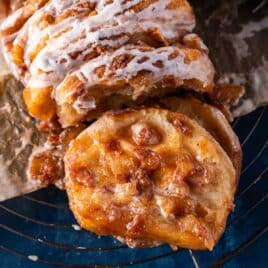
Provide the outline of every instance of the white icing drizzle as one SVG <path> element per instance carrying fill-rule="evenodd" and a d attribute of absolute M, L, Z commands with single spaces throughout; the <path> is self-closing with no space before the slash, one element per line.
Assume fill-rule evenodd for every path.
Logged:
<path fill-rule="evenodd" d="M 95 109 L 97 106 L 96 107 L 96 102 L 94 98 L 93 98 L 89 100 L 83 100 L 83 97 L 81 96 L 79 96 L 75 101 L 73 104 L 74 109 L 80 114 L 84 114 L 91 110 Z"/>
<path fill-rule="evenodd" d="M 1 30 L 10 28 L 15 26 L 17 22 L 23 14 L 23 8 L 21 8 L 19 9 L 14 12 L 5 20 L 3 22 L 1 26 Z"/>
<path fill-rule="evenodd" d="M 58 104 L 63 104 L 77 89 L 75 88 L 66 95 L 61 94 L 61 88 L 68 80 L 72 76 L 78 78 L 83 84 L 83 88 L 88 89 L 95 85 L 102 84 L 104 81 L 107 85 L 114 83 L 118 80 L 124 80 L 128 81 L 135 76 L 141 71 L 149 71 L 151 74 L 151 78 L 152 83 L 156 83 L 164 78 L 163 77 L 171 75 L 180 80 L 191 79 L 197 79 L 203 83 L 204 87 L 211 83 L 214 72 L 213 67 L 206 54 L 207 53 L 200 53 L 200 57 L 196 60 L 193 60 L 189 63 L 185 63 L 185 50 L 174 47 L 166 47 L 144 51 L 142 47 L 126 46 L 111 53 L 104 54 L 83 65 L 77 70 L 66 78 L 55 91 L 55 97 Z M 122 55 L 129 55 L 134 56 L 124 68 L 111 68 L 112 65 L 115 58 Z M 95 71 L 97 67 L 106 66 L 103 76 L 99 77 Z M 179 53 L 176 57 L 168 58 L 175 52 Z M 157 67 L 156 63 L 161 61 L 162 67 Z M 133 98 L 137 98 L 139 95 L 134 93 Z"/>
<path fill-rule="evenodd" d="M 33 16 L 27 21 L 18 35 L 14 43 L 24 47 L 24 61 L 30 72 L 30 76 L 24 77 L 24 83 L 29 87 L 36 87 L 40 88 L 50 86 L 55 86 L 62 81 L 66 74 L 74 69 L 85 61 L 85 56 L 91 53 L 97 45 L 101 45 L 102 47 L 117 48 L 125 44 L 135 34 L 146 32 L 150 29 L 158 29 L 166 39 L 171 39 L 178 38 L 182 32 L 191 31 L 195 25 L 195 19 L 190 7 L 184 3 L 180 7 L 173 9 L 166 7 L 172 2 L 169 0 L 163 0 L 152 3 L 136 13 L 131 9 L 142 2 L 142 0 L 134 0 L 130 1 L 120 0 L 115 0 L 111 3 L 106 0 L 97 1 L 93 0 L 82 1 L 72 0 L 65 1 L 51 0 L 42 8 L 35 12 Z M 48 27 L 44 27 L 44 19 L 48 15 L 54 18 L 58 18 L 69 10 L 79 10 L 79 15 L 72 16 L 68 16 L 61 21 L 57 23 L 50 24 Z M 49 37 L 46 44 L 41 50 L 32 63 L 31 61 L 31 54 L 45 37 Z M 87 3 L 96 4 L 95 10 L 96 14 L 87 15 L 89 8 L 83 8 L 82 3 Z M 79 51 L 77 58 L 70 56 Z M 9 19 L 9 24 L 14 23 L 15 19 Z"/>
<path fill-rule="evenodd" d="M 1 35 L 0 42 L 0 54 L 4 55 L 0 55 L 0 60 L 1 66 L 3 63 L 4 69 L 5 70 L 9 69 L 8 70 L 12 72 L 14 76 L 18 79 L 20 79 L 18 69 L 14 62 L 13 63 L 12 57 L 9 53 L 8 48 L 4 45 L 7 43 L 13 42 L 16 38 L 18 34 L 18 32 L 17 32 L 10 35 L 4 36 Z M 13 27 L 16 26 L 18 20 L 20 20 L 20 19 L 23 14 L 23 8 L 20 8 L 12 13 L 11 15 L 4 20 L 1 24 L 0 30 L 2 31 Z M 2 60 L 2 56 L 4 57 L 4 60 Z"/>
<path fill-rule="evenodd" d="M 5 38 L 0 38 L 0 78 L 12 73 L 18 78 L 19 77 L 17 71 L 17 69 L 15 65 L 11 60 L 10 58 L 11 58 L 8 52 L 6 47 L 4 46 L 5 40 Z"/>

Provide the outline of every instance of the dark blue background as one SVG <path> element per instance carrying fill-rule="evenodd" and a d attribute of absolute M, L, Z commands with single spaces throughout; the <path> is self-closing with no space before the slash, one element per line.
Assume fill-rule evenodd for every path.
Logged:
<path fill-rule="evenodd" d="M 267 231 L 268 227 L 268 205 L 267 201 L 268 191 L 268 108 L 260 108 L 256 112 L 238 119 L 234 122 L 233 126 L 241 141 L 244 153 L 243 169 L 236 200 L 235 212 L 229 218 L 226 232 L 213 252 L 208 252 L 181 250 L 174 252 L 166 245 L 151 249 L 130 249 L 109 237 L 99 237 L 83 230 L 77 231 L 71 225 L 76 223 L 67 206 L 66 194 L 53 187 L 0 203 L 0 268 L 19 267 L 27 268 L 64 267 L 90 267 L 95 265 L 104 266 L 115 266 L 127 264 L 133 267 L 209 267 L 213 266 L 232 267 L 268 267 L 268 253 L 264 252 L 268 249 Z M 36 255 L 40 258 L 35 262 L 29 260 L 27 255 Z"/>

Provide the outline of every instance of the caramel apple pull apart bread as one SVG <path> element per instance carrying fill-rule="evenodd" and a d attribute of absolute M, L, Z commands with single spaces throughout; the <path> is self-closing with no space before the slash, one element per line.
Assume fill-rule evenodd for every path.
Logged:
<path fill-rule="evenodd" d="M 242 93 L 241 88 L 224 85 L 214 85 L 215 69 L 208 55 L 208 50 L 198 35 L 191 33 L 195 26 L 195 19 L 192 8 L 186 0 L 33 0 L 15 1 L 14 12 L 1 25 L 1 44 L 6 59 L 13 73 L 24 85 L 23 98 L 30 114 L 41 121 L 39 130 L 49 132 L 48 141 L 43 148 L 33 153 L 28 168 L 28 176 L 43 186 L 64 180 L 72 211 L 82 227 L 101 235 L 112 235 L 132 247 L 153 246 L 163 243 L 194 249 L 212 249 L 224 231 L 228 215 L 233 210 L 233 200 L 240 173 L 242 155 L 239 140 L 233 132 L 225 115 L 231 119 L 229 108 L 237 102 Z M 224 115 L 219 109 L 196 99 L 191 96 L 213 103 L 223 111 Z M 9 2 L 2 16 L 6 16 L 12 8 Z M 180 92 L 180 97 L 166 97 L 168 93 Z M 89 126 L 90 121 L 100 116 L 98 120 Z M 152 104 L 150 97 L 156 97 L 157 101 Z M 126 107 L 136 107 L 131 109 L 119 110 Z M 182 90 L 189 93 L 183 95 Z"/>
<path fill-rule="evenodd" d="M 6 56 L 15 74 L 25 84 L 24 99 L 27 107 L 31 115 L 43 121 L 49 121 L 58 115 L 63 126 L 66 127 L 74 124 L 81 120 L 90 119 L 98 116 L 100 112 L 120 107 L 121 103 L 151 94 L 155 95 L 181 87 L 187 87 L 202 92 L 209 92 L 213 89 L 214 68 L 208 57 L 206 48 L 200 39 L 195 35 L 190 34 L 195 25 L 195 18 L 191 7 L 186 0 L 134 0 L 78 1 L 74 0 L 60 1 L 56 0 L 44 1 L 32 1 L 28 0 L 23 7 L 6 20 L 2 26 L 2 40 Z M 107 103 L 107 96 L 120 96 L 118 102 Z"/>
<path fill-rule="evenodd" d="M 233 199 L 236 186 L 236 172 L 232 162 L 216 140 L 202 127 L 184 114 L 176 113 L 161 109 L 149 108 L 137 110 L 128 110 L 106 114 L 80 134 L 77 138 L 73 140 L 65 156 L 66 186 L 71 208 L 76 218 L 82 227 L 101 235 L 112 235 L 127 243 L 130 247 L 147 246 L 165 242 L 174 245 L 195 249 L 212 249 L 224 230 L 228 215 L 233 207 Z"/>

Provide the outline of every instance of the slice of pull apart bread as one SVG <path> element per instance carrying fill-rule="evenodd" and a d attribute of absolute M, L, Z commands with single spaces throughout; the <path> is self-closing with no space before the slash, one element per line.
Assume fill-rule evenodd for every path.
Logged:
<path fill-rule="evenodd" d="M 109 1 L 77 1 L 73 0 L 63 1 L 52 0 L 48 1 L 40 0 L 34 2 L 29 0 L 22 7 L 6 20 L 2 26 L 2 41 L 6 57 L 15 75 L 25 84 L 24 99 L 30 114 L 43 121 L 53 120 L 58 115 L 61 123 L 65 127 L 75 124 L 79 121 L 95 118 L 102 112 L 115 108 L 120 108 L 122 104 L 150 94 L 157 95 L 165 93 L 180 87 L 184 87 L 203 92 L 211 92 L 214 85 L 214 68 L 208 57 L 206 48 L 202 42 L 196 35 L 190 34 L 195 25 L 195 19 L 192 8 L 186 0 L 149 0 L 127 1 L 123 0 Z M 108 101 L 109 95 L 113 99 Z"/>
<path fill-rule="evenodd" d="M 112 235 L 127 243 L 131 247 L 152 246 L 163 242 L 178 246 L 195 249 L 212 249 L 224 231 L 228 214 L 232 211 L 234 194 L 236 189 L 237 172 L 229 157 L 216 140 L 198 123 L 184 114 L 156 108 L 145 108 L 147 109 L 128 110 L 106 114 L 90 126 L 72 141 L 64 158 L 66 175 L 65 182 L 71 208 L 80 225 L 84 228 L 101 235 Z"/>
<path fill-rule="evenodd" d="M 116 107 L 120 101 L 124 104 L 136 100 L 140 97 L 144 97 L 164 95 L 181 87 L 193 89 L 200 92 L 209 92 L 213 89 L 214 70 L 212 64 L 207 55 L 207 54 L 197 49 L 185 48 L 180 48 L 173 46 L 154 48 L 143 46 L 125 46 L 109 54 L 103 54 L 97 58 L 87 63 L 74 72 L 67 75 L 65 79 L 58 87 L 55 92 L 55 99 L 57 104 L 59 120 L 62 126 L 66 127 L 74 125 L 82 121 L 91 120 L 103 111 L 109 104 Z M 116 96 L 116 100 L 111 100 L 112 96 Z"/>

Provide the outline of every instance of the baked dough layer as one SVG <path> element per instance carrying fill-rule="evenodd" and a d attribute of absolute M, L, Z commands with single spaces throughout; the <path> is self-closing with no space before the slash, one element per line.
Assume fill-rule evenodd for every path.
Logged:
<path fill-rule="evenodd" d="M 66 176 L 65 182 L 71 208 L 80 225 L 84 228 L 102 235 L 112 235 L 126 242 L 130 246 L 146 246 L 164 242 L 182 247 L 197 249 L 212 249 L 224 230 L 228 215 L 233 207 L 233 199 L 236 187 L 236 172 L 231 161 L 219 144 L 205 129 L 185 115 L 161 109 L 150 108 L 135 110 L 127 110 L 116 113 L 108 113 L 95 122 L 72 141 L 64 159 Z"/>

